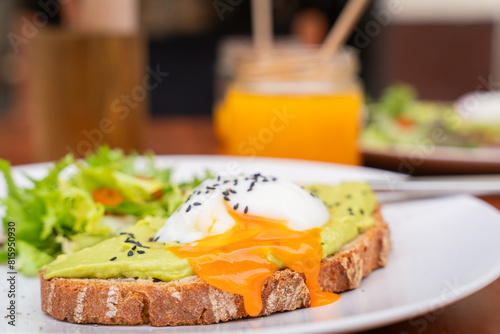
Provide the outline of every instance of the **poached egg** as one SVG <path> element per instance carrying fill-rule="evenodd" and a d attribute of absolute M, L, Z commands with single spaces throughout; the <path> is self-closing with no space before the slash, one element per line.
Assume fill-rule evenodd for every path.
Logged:
<path fill-rule="evenodd" d="M 172 242 L 187 243 L 202 239 L 208 236 L 224 233 L 236 224 L 235 218 L 231 216 L 230 212 L 268 218 L 281 221 L 290 229 L 300 231 L 322 226 L 329 220 L 329 213 L 324 203 L 312 193 L 293 183 L 272 177 L 266 177 L 258 173 L 250 176 L 241 176 L 233 178 L 226 178 L 208 179 L 195 188 L 188 200 L 184 203 L 167 219 L 165 224 L 157 233 L 155 237 L 160 242 Z"/>
<path fill-rule="evenodd" d="M 194 189 L 192 194 L 167 220 L 155 237 L 160 242 L 178 242 L 182 245 L 166 246 L 166 250 L 189 261 L 194 271 L 203 281 L 224 291 L 242 296 L 246 312 L 251 316 L 258 316 L 263 309 L 261 293 L 264 282 L 280 268 L 287 268 L 304 274 L 309 292 L 312 306 L 318 306 L 328 304 L 337 300 L 339 296 L 333 293 L 321 291 L 318 281 L 322 258 L 321 231 L 320 227 L 327 223 L 330 215 L 325 205 L 318 197 L 297 185 L 259 174 L 230 178 L 208 179 Z"/>

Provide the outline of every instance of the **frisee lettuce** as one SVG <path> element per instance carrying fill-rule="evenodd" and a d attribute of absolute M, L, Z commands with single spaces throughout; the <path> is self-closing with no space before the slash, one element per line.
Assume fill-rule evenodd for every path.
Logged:
<path fill-rule="evenodd" d="M 102 146 L 93 154 L 81 161 L 75 160 L 70 154 L 52 166 L 44 179 L 36 180 L 26 176 L 33 183 L 31 188 L 18 187 L 14 181 L 10 164 L 6 161 L 0 159 L 0 170 L 4 175 L 7 186 L 7 196 L 0 200 L 0 205 L 4 206 L 6 213 L 2 223 L 5 231 L 9 222 L 16 222 L 16 254 L 18 261 L 16 269 L 28 275 L 34 275 L 43 266 L 62 253 L 88 246 L 119 233 L 121 229 L 109 225 L 103 215 L 114 215 L 118 221 L 123 217 L 123 231 L 131 226 L 125 220 L 130 221 L 131 216 L 137 220 L 148 216 L 167 217 L 184 201 L 190 191 L 205 178 L 196 178 L 191 182 L 178 185 L 170 181 L 171 170 L 156 167 L 152 153 L 142 158 L 136 154 L 126 155 L 120 150 Z M 93 196 L 95 190 L 103 187 L 110 188 L 118 191 L 124 197 L 123 201 L 114 206 L 96 202 Z M 69 166 L 76 167 L 76 171 L 63 180 L 61 174 Z M 0 247 L 0 262 L 5 262 L 7 258 L 6 245 Z"/>

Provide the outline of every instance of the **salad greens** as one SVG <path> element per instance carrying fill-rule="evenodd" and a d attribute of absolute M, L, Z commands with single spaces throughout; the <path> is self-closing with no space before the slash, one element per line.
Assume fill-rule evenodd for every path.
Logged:
<path fill-rule="evenodd" d="M 34 275 L 44 265 L 48 263 L 61 253 L 69 253 L 95 244 L 125 230 L 138 220 L 147 216 L 168 217 L 185 199 L 187 193 L 203 180 L 195 178 L 191 183 L 176 184 L 171 181 L 171 170 L 156 167 L 153 155 L 138 158 L 137 154 L 126 155 L 120 150 L 102 146 L 96 153 L 78 161 L 69 155 L 57 162 L 48 172 L 47 176 L 40 180 L 33 179 L 26 175 L 33 185 L 29 188 L 20 187 L 15 184 L 10 163 L 0 159 L 0 170 L 5 177 L 8 193 L 6 197 L 0 200 L 0 205 L 4 206 L 6 213 L 3 219 L 3 227 L 5 232 L 9 222 L 15 222 L 15 226 L 17 269 L 28 275 Z M 7 245 L 0 245 L 0 263 L 8 260 Z"/>
<path fill-rule="evenodd" d="M 398 84 L 393 86 L 388 87 L 381 98 L 377 104 L 373 106 L 375 115 L 379 115 L 384 114 L 388 116 L 396 117 L 400 117 L 404 115 L 408 112 L 411 107 L 417 96 L 416 92 L 411 86 L 402 84 Z"/>
<path fill-rule="evenodd" d="M 361 140 L 365 148 L 384 149 L 394 144 L 419 145 L 432 145 L 466 147 L 491 146 L 496 147 L 500 144 L 500 131 L 497 123 L 477 124 L 458 114 L 451 102 L 435 102 L 418 100 L 416 91 L 412 86 L 404 84 L 396 84 L 387 88 L 377 103 L 369 103 L 367 107 L 368 115 L 366 124 L 363 131 Z"/>
<path fill-rule="evenodd" d="M 442 109 L 448 107 L 434 103 L 426 103 L 417 101 L 417 95 L 415 90 L 410 85 L 398 84 L 387 88 L 378 103 L 374 103 L 368 106 L 369 115 L 368 122 L 363 133 L 363 143 L 367 145 L 374 145 L 384 143 L 420 144 L 426 141 L 430 136 L 430 130 L 432 126 L 439 126 L 435 123 L 439 120 Z"/>

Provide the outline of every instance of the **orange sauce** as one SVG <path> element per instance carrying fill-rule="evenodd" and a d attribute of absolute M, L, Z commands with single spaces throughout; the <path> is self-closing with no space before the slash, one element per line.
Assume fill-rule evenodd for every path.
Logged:
<path fill-rule="evenodd" d="M 318 279 L 322 256 L 322 250 L 320 232 L 319 228 L 302 231 L 295 231 L 288 228 L 280 221 L 242 214 L 228 208 L 228 211 L 236 221 L 235 226 L 223 234 L 215 235 L 181 246 L 176 246 L 167 248 L 179 257 L 188 259 L 195 273 L 207 283 L 227 292 L 242 295 L 244 300 L 245 310 L 251 316 L 257 316 L 262 310 L 261 290 L 264 281 L 279 269 L 278 265 L 269 259 L 270 253 L 287 267 L 305 275 L 311 299 L 311 306 L 319 306 L 331 303 L 341 298 L 336 294 L 322 291 L 319 286 Z"/>
<path fill-rule="evenodd" d="M 220 144 L 220 153 L 234 155 L 264 156 L 307 159 L 358 165 L 361 161 L 361 156 L 357 145 L 363 100 L 361 92 L 356 90 L 335 94 L 306 94 L 294 95 L 252 94 L 230 89 L 224 101 L 217 107 L 214 115 L 215 127 Z"/>

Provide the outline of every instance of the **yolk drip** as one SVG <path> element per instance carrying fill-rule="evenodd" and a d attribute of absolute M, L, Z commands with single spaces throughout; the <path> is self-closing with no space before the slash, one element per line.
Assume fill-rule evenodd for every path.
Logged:
<path fill-rule="evenodd" d="M 245 311 L 252 316 L 257 316 L 262 310 L 261 290 L 264 281 L 279 269 L 278 265 L 269 258 L 273 257 L 282 262 L 283 266 L 304 274 L 306 278 L 306 284 L 310 292 L 311 306 L 319 306 L 331 303 L 341 298 L 336 294 L 322 291 L 319 286 L 318 279 L 322 256 L 322 250 L 320 232 L 319 228 L 302 231 L 295 231 L 290 229 L 280 221 L 243 214 L 227 209 L 236 221 L 234 227 L 222 234 L 215 235 L 181 246 L 168 247 L 175 255 L 189 260 L 195 273 L 207 283 L 227 292 L 242 295 L 244 299 Z"/>

